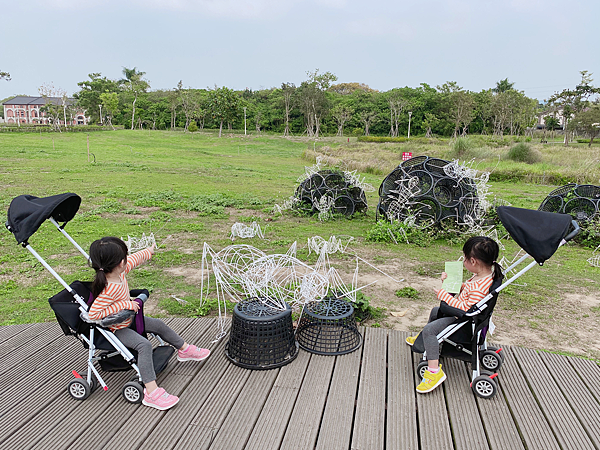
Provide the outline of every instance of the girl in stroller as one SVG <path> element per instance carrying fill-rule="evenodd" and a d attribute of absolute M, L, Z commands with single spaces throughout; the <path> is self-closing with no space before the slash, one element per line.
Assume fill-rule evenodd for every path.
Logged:
<path fill-rule="evenodd" d="M 462 284 L 459 294 L 455 297 L 443 289 L 435 290 L 438 299 L 453 307 L 466 311 L 473 305 L 480 301 L 487 295 L 494 280 L 503 276 L 501 267 L 496 261 L 499 254 L 498 244 L 492 239 L 482 236 L 476 236 L 468 239 L 463 247 L 464 260 L 462 265 L 474 275 Z M 446 378 L 439 362 L 439 343 L 436 336 L 455 320 L 455 316 L 438 317 L 439 307 L 434 307 L 430 314 L 428 323 L 422 331 L 424 345 L 427 357 L 427 369 L 420 384 L 416 388 L 419 393 L 430 392 L 440 385 Z M 412 346 L 416 339 L 416 335 L 406 338 L 406 343 Z M 447 274 L 443 272 L 441 276 L 442 281 L 446 278 Z"/>
<path fill-rule="evenodd" d="M 99 320 L 123 310 L 131 310 L 137 313 L 140 308 L 140 302 L 131 299 L 128 284 L 125 276 L 130 270 L 151 258 L 156 248 L 153 246 L 129 255 L 127 246 L 121 239 L 114 237 L 105 237 L 92 243 L 90 249 L 91 266 L 96 272 L 92 285 L 93 302 L 89 310 L 90 320 Z M 143 382 L 145 386 L 143 404 L 161 410 L 169 409 L 179 401 L 178 397 L 168 394 L 164 389 L 157 386 L 154 368 L 151 343 L 134 329 L 135 320 L 131 317 L 109 327 L 124 345 L 138 352 L 137 362 Z M 146 332 L 156 334 L 178 349 L 178 361 L 201 361 L 209 357 L 210 351 L 187 343 L 174 331 L 159 319 L 144 317 L 144 328 Z"/>

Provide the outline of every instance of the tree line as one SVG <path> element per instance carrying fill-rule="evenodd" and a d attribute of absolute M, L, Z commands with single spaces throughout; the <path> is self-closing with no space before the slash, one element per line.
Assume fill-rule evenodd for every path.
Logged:
<path fill-rule="evenodd" d="M 362 83 L 337 83 L 337 77 L 330 72 L 309 71 L 300 86 L 287 82 L 271 89 L 235 91 L 224 86 L 204 89 L 184 87 L 182 80 L 172 89 L 153 91 L 144 73 L 135 67 L 122 69 L 123 78 L 116 80 L 107 78 L 98 73 L 90 73 L 88 79 L 78 83 L 79 90 L 74 95 L 77 108 L 84 109 L 91 122 L 108 126 L 121 125 L 130 128 L 195 130 L 209 128 L 220 131 L 246 128 L 255 133 L 266 131 L 290 135 L 303 135 L 314 138 L 324 135 L 371 135 L 396 137 L 411 135 L 460 137 L 471 133 L 497 135 L 522 135 L 533 131 L 540 114 L 546 114 L 546 124 L 553 128 L 560 122 L 571 123 L 570 129 L 592 133 L 597 128 L 597 116 L 600 112 L 596 96 L 600 90 L 592 85 L 591 73 L 581 71 L 581 82 L 574 88 L 555 93 L 545 104 L 528 97 L 506 78 L 497 82 L 495 86 L 478 92 L 469 91 L 452 81 L 434 87 L 422 82 L 418 87 L 395 88 L 381 93 Z"/>

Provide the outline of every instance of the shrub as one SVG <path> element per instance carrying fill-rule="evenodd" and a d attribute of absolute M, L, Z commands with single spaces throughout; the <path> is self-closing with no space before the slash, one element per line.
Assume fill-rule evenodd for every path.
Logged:
<path fill-rule="evenodd" d="M 198 127 L 195 121 L 192 120 L 188 126 L 188 131 L 190 132 L 194 132 L 198 131 Z"/>
<path fill-rule="evenodd" d="M 512 147 L 507 154 L 508 158 L 514 161 L 520 162 L 524 162 L 528 164 L 536 163 L 541 161 L 541 156 L 539 152 L 534 149 L 524 142 L 520 142 Z"/>
<path fill-rule="evenodd" d="M 396 291 L 395 294 L 397 297 L 404 298 L 408 298 L 415 299 L 419 298 L 419 292 L 415 288 L 409 287 L 405 287 Z"/>
<path fill-rule="evenodd" d="M 456 155 L 460 157 L 464 155 L 468 150 L 472 148 L 472 144 L 468 138 L 463 138 L 461 137 L 456 140 L 453 145 L 453 149 Z"/>

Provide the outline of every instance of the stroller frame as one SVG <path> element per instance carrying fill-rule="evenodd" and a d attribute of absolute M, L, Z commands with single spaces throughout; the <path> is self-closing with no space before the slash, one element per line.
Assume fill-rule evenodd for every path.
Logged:
<path fill-rule="evenodd" d="M 540 265 L 551 255 L 545 254 L 540 257 L 533 248 L 528 248 L 534 256 L 527 252 L 503 271 L 504 276 L 523 264 L 531 256 L 535 260 L 529 263 L 506 281 L 495 281 L 490 288 L 490 292 L 481 300 L 465 312 L 449 307 L 448 308 L 459 315 L 456 321 L 436 335 L 439 345 L 448 344 L 458 351 L 470 356 L 472 368 L 471 387 L 474 393 L 481 398 L 491 398 L 497 393 L 497 385 L 494 379 L 498 376 L 497 372 L 504 360 L 502 348 L 490 347 L 487 342 L 487 333 L 494 307 L 499 293 L 535 266 Z M 525 211 L 526 215 L 535 215 L 538 211 L 520 210 L 519 208 L 499 207 L 499 211 L 508 211 L 499 216 L 516 242 L 524 248 L 518 227 L 513 233 L 510 213 L 514 211 L 519 215 Z M 568 219 L 562 218 L 563 225 L 566 220 L 573 229 L 570 233 L 560 239 L 551 254 L 579 234 L 580 228 L 577 222 L 568 215 Z M 459 330 L 467 325 L 471 325 L 471 348 L 466 348 L 463 344 L 455 342 L 451 337 Z M 422 378 L 427 367 L 427 354 L 424 350 L 422 360 L 417 367 L 417 373 Z M 419 348 L 422 343 L 414 342 L 413 351 L 421 353 Z M 477 320 L 479 315 L 490 313 L 478 325 Z M 442 345 L 441 357 L 445 356 Z M 559 214 L 543 212 L 545 214 Z M 559 235 L 565 235 L 559 231 Z M 493 299 L 493 304 L 489 305 Z"/>
<path fill-rule="evenodd" d="M 57 273 L 29 243 L 28 238 L 37 230 L 43 219 L 23 238 L 18 236 L 20 231 L 15 225 L 11 225 L 11 216 L 9 207 L 9 219 L 6 224 L 6 228 L 14 234 L 19 244 L 30 252 L 64 288 L 73 298 L 78 305 L 79 317 L 89 328 L 89 336 L 67 323 L 61 325 L 65 334 L 73 334 L 88 348 L 87 371 L 85 378 L 75 370 L 71 371 L 76 378 L 69 383 L 68 391 L 75 400 L 83 400 L 87 398 L 99 383 L 105 392 L 108 388 L 94 363 L 99 363 L 109 358 L 121 356 L 129 367 L 119 368 L 115 370 L 126 370 L 130 368 L 136 371 L 136 376 L 123 387 L 122 393 L 125 399 L 132 403 L 141 403 L 143 396 L 143 387 L 141 375 L 134 355 L 110 330 L 89 319 L 88 312 L 88 305 L 83 297 Z M 56 197 L 61 202 L 55 209 L 59 210 L 67 201 L 72 200 L 74 196 L 78 198 L 76 206 L 71 204 L 69 214 L 53 211 L 43 217 L 49 221 L 71 242 L 88 262 L 90 257 L 83 249 L 64 229 L 65 225 L 76 213 L 79 206 L 80 198 L 74 194 L 62 194 L 56 196 L 40 199 L 29 196 L 22 196 L 25 200 L 42 201 Z M 164 368 L 173 351 L 172 347 L 166 345 L 160 336 L 148 333 L 159 341 L 159 349 L 169 349 L 160 356 L 163 361 L 155 362 L 155 367 L 157 374 Z M 100 349 L 96 344 L 98 333 L 107 341 L 113 350 Z M 54 216 L 62 217 L 65 221 L 61 226 Z M 100 354 L 96 354 L 98 350 L 105 350 Z"/>

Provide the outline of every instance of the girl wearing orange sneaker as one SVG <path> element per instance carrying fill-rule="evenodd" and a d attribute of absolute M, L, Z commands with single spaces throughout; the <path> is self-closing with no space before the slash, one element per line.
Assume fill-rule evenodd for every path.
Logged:
<path fill-rule="evenodd" d="M 131 310 L 137 313 L 141 304 L 131 299 L 128 284 L 125 276 L 130 270 L 151 258 L 155 249 L 154 245 L 148 248 L 129 255 L 127 245 L 121 239 L 114 237 L 106 237 L 92 242 L 89 253 L 92 267 L 97 272 L 92 284 L 93 302 L 88 310 L 90 320 L 100 320 L 123 310 Z M 137 363 L 145 387 L 143 404 L 160 410 L 169 409 L 179 401 L 178 397 L 168 394 L 164 389 L 157 386 L 153 362 L 152 344 L 134 329 L 135 323 L 134 318 L 130 317 L 109 327 L 125 346 L 138 352 Z M 178 349 L 178 361 L 202 361 L 209 356 L 211 350 L 199 348 L 186 342 L 174 331 L 159 319 L 144 317 L 144 328 L 146 332 L 156 334 Z"/>
<path fill-rule="evenodd" d="M 492 239 L 482 236 L 476 236 L 468 239 L 463 247 L 464 260 L 462 265 L 474 275 L 463 283 L 458 295 L 454 296 L 443 289 L 435 290 L 438 299 L 453 307 L 466 311 L 481 300 L 488 294 L 493 281 L 502 276 L 502 269 L 496 261 L 499 254 L 498 244 Z M 428 323 L 421 332 L 427 357 L 428 367 L 421 382 L 417 387 L 417 392 L 422 393 L 430 392 L 440 385 L 446 378 L 439 362 L 439 346 L 437 335 L 456 320 L 454 316 L 438 318 L 439 307 L 434 307 L 431 312 Z M 412 346 L 416 339 L 416 335 L 406 338 L 406 343 Z M 441 276 L 442 281 L 448 277 L 444 271 Z"/>

